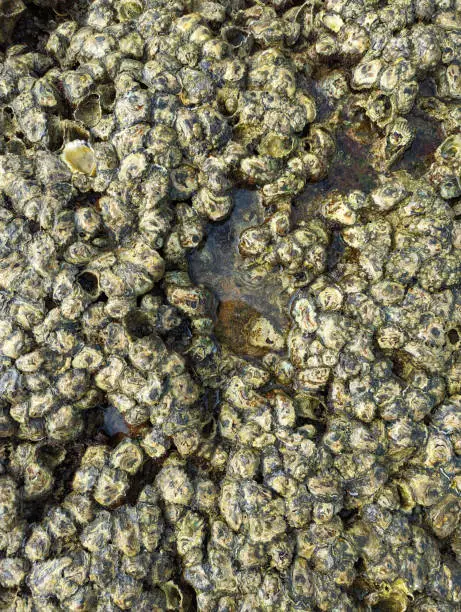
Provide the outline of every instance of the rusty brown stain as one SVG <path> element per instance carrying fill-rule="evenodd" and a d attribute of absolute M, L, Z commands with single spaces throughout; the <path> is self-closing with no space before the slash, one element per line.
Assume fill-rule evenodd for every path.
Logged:
<path fill-rule="evenodd" d="M 220 303 L 217 314 L 217 320 L 215 328 L 215 333 L 218 339 L 240 356 L 260 357 L 266 354 L 269 350 L 259 347 L 254 347 L 249 342 L 248 331 L 252 323 L 261 316 L 257 310 L 243 301 L 239 300 L 227 300 Z"/>

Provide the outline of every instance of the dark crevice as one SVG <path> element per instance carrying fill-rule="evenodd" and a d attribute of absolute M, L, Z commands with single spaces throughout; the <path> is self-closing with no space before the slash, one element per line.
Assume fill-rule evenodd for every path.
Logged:
<path fill-rule="evenodd" d="M 43 520 L 50 508 L 60 505 L 72 490 L 72 485 L 73 477 L 80 464 L 83 455 L 86 449 L 86 445 L 77 441 L 72 445 L 72 452 L 67 451 L 65 457 L 53 470 L 53 480 L 52 497 L 50 500 L 50 492 L 47 491 L 42 498 L 36 498 L 24 502 L 23 511 L 23 516 L 27 519 L 29 523 L 38 523 Z M 38 449 L 38 457 L 39 461 L 44 467 L 57 458 L 60 452 L 65 447 L 58 444 L 45 444 L 42 454 L 40 449 Z"/>
<path fill-rule="evenodd" d="M 151 335 L 154 331 L 154 327 L 148 315 L 140 310 L 133 310 L 126 315 L 125 320 L 126 327 L 128 332 L 133 339 L 139 339 Z"/>
<path fill-rule="evenodd" d="M 351 524 L 355 521 L 358 515 L 358 510 L 356 509 L 349 509 L 343 508 L 338 514 L 338 515 L 342 520 L 346 527 Z"/>
<path fill-rule="evenodd" d="M 178 580 L 178 585 L 182 591 L 183 599 L 182 609 L 186 612 L 197 612 L 198 608 L 196 595 L 195 591 L 185 580 L 181 574 Z"/>
<path fill-rule="evenodd" d="M 53 300 L 51 296 L 47 296 L 46 298 L 45 296 L 44 303 L 45 311 L 48 312 L 53 309 L 59 306 L 58 305 L 54 300 Z"/>
<path fill-rule="evenodd" d="M 98 277 L 94 273 L 86 271 L 88 272 L 84 272 L 77 277 L 77 281 L 84 291 L 91 295 L 97 294 L 99 288 L 99 284 Z"/>
<path fill-rule="evenodd" d="M 154 459 L 150 458 L 144 463 L 142 467 L 131 480 L 131 484 L 126 494 L 125 503 L 132 505 L 136 505 L 139 496 L 145 486 L 153 484 L 156 476 L 158 474 L 162 467 L 164 459 Z"/>
<path fill-rule="evenodd" d="M 96 301 L 99 302 L 103 303 L 107 303 L 108 301 L 108 296 L 103 292 L 101 292 L 98 297 Z"/>

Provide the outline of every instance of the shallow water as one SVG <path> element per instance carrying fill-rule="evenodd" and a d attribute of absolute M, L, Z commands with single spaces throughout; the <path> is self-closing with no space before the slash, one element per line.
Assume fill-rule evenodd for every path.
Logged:
<path fill-rule="evenodd" d="M 301 195 L 295 200 L 292 212 L 292 220 L 294 224 L 312 215 L 312 205 L 333 189 L 343 192 L 348 192 L 352 190 L 361 190 L 366 192 L 374 188 L 378 183 L 378 174 L 369 163 L 370 149 L 369 145 L 354 139 L 345 130 L 338 133 L 336 140 L 336 152 L 327 176 L 323 181 L 308 184 Z"/>
<path fill-rule="evenodd" d="M 207 238 L 203 246 L 189 254 L 190 275 L 194 283 L 201 283 L 210 289 L 221 303 L 243 303 L 275 321 L 282 327 L 286 321 L 286 306 L 288 297 L 280 293 L 280 285 L 275 275 L 272 281 L 270 276 L 257 281 L 250 278 L 247 265 L 238 250 L 239 235 L 245 229 L 253 225 L 259 225 L 263 220 L 263 212 L 257 192 L 244 189 L 235 189 L 234 194 L 234 207 L 230 216 L 226 221 L 209 225 Z M 374 133 L 368 133 L 366 124 L 361 132 L 356 126 L 352 129 L 345 125 L 336 135 L 336 152 L 326 178 L 318 183 L 309 183 L 294 203 L 292 210 L 293 225 L 314 215 L 320 200 L 334 188 L 344 193 L 356 189 L 367 193 L 379 184 L 379 173 L 371 166 L 370 143 L 378 136 Z M 426 172 L 433 160 L 433 154 L 444 138 L 439 126 L 420 112 L 407 117 L 417 132 L 413 144 L 391 170 L 405 170 L 418 177 Z M 334 257 L 334 252 L 337 247 L 333 238 L 330 257 Z"/>
<path fill-rule="evenodd" d="M 237 354 L 247 357 L 259 357 L 265 352 L 260 352 L 249 346 L 245 339 L 247 323 L 254 316 L 262 315 L 270 319 L 279 330 L 286 328 L 288 321 L 288 305 L 290 297 L 282 291 L 276 272 L 255 280 L 248 263 L 239 253 L 238 246 L 240 233 L 248 227 L 261 224 L 264 218 L 258 192 L 246 189 L 235 189 L 233 193 L 234 206 L 228 219 L 220 223 L 208 224 L 206 240 L 203 245 L 189 253 L 189 272 L 193 282 L 207 287 L 217 298 L 216 324 L 215 332 L 221 342 L 225 343 Z M 327 193 L 333 189 L 346 192 L 356 189 L 367 193 L 379 184 L 379 175 L 370 163 L 370 143 L 375 136 L 367 133 L 365 125 L 363 132 L 345 127 L 336 134 L 337 149 L 327 177 L 317 183 L 308 184 L 302 194 L 294 201 L 292 211 L 292 223 L 295 225 L 317 214 L 318 204 Z M 433 160 L 433 154 L 443 139 L 440 127 L 420 113 L 408 118 L 416 130 L 415 140 L 410 148 L 391 170 L 405 170 L 416 176 L 421 176 L 426 172 Z M 104 431 L 110 436 L 120 433 L 127 433 L 128 428 L 120 414 L 111 406 L 104 411 Z M 329 262 L 333 265 L 343 247 L 343 242 L 336 240 L 337 232 L 333 231 L 329 254 Z"/>
<path fill-rule="evenodd" d="M 245 229 L 253 225 L 259 225 L 263 220 L 263 212 L 256 192 L 237 188 L 234 192 L 234 206 L 230 218 L 220 224 L 209 224 L 207 238 L 202 248 L 192 251 L 189 257 L 190 273 L 193 282 L 202 284 L 211 290 L 221 303 L 232 302 L 243 302 L 265 316 L 279 321 L 284 318 L 283 310 L 286 300 L 280 297 L 280 286 L 277 277 L 266 276 L 265 278 L 256 280 L 250 275 L 248 266 L 238 251 L 239 234 Z"/>

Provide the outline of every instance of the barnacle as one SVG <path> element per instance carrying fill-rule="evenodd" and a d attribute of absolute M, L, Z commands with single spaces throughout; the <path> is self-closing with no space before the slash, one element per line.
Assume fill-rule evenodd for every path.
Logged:
<path fill-rule="evenodd" d="M 460 137 L 459 7 L 452 0 L 286 2 L 147 0 L 83 0 L 65 5 L 54 0 L 0 0 L 0 608 L 7 610 L 347 610 L 454 610 L 460 607 L 461 300 Z"/>

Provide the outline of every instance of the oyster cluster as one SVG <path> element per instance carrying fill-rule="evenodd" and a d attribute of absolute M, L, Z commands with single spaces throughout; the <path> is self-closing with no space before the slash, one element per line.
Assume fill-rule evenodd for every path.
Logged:
<path fill-rule="evenodd" d="M 0 0 L 0 609 L 14 612 L 199 610 L 204 612 L 406 610 L 448 612 L 461 607 L 461 111 L 461 4 L 455 0 L 272 0 L 264 3 L 250 0 L 101 0 L 61 3 L 56 0 Z M 279 288 L 279 296 L 267 295 L 267 303 L 285 302 L 285 320 L 277 321 L 240 300 L 219 304 L 213 290 L 194 277 L 191 263 L 218 222 L 232 226 L 234 200 L 242 188 L 256 191 L 261 215 L 241 231 L 233 260 L 253 283 Z M 369 189 L 331 189 L 309 200 L 310 184 L 334 179 L 339 137 L 348 137 L 366 157 L 375 185 Z M 410 156 L 417 157 L 418 120 L 433 128 L 432 149 L 420 166 L 397 167 Z"/>

